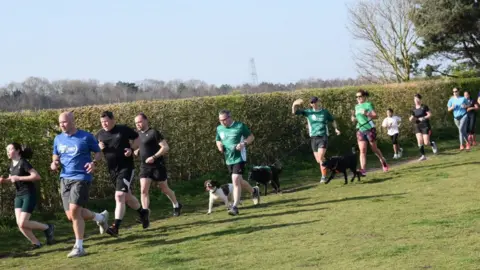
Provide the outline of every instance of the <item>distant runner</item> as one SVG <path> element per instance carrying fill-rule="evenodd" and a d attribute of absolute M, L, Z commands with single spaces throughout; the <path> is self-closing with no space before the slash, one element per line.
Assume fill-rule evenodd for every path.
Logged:
<path fill-rule="evenodd" d="M 430 119 L 432 115 L 428 106 L 422 103 L 422 96 L 419 94 L 414 94 L 414 107 L 411 112 L 411 115 L 408 120 L 414 123 L 414 128 L 417 141 L 419 149 L 421 155 L 418 161 L 422 161 L 426 159 L 424 146 L 430 144 L 432 148 L 433 153 L 436 154 L 437 152 L 437 148 L 436 143 L 430 140 L 431 132 Z"/>
<path fill-rule="evenodd" d="M 393 159 L 397 159 L 402 157 L 403 150 L 399 145 L 398 140 L 399 132 L 399 128 L 401 124 L 401 119 L 398 115 L 393 115 L 393 109 L 389 108 L 387 111 L 387 117 L 383 120 L 382 125 L 382 127 L 387 128 L 387 133 L 390 137 L 392 141 L 394 153 Z"/>

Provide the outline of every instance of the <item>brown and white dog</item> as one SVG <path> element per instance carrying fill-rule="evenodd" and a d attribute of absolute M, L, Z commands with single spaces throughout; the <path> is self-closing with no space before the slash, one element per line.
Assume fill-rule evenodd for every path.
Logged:
<path fill-rule="evenodd" d="M 220 186 L 218 182 L 214 180 L 208 180 L 204 182 L 204 184 L 205 189 L 209 192 L 209 206 L 207 214 L 210 214 L 212 211 L 213 203 L 218 200 L 219 200 L 223 201 L 228 211 L 230 208 L 231 204 L 233 204 L 233 184 L 228 183 Z M 229 205 L 229 201 L 231 202 Z M 241 202 L 240 200 L 240 204 L 242 204 Z"/>

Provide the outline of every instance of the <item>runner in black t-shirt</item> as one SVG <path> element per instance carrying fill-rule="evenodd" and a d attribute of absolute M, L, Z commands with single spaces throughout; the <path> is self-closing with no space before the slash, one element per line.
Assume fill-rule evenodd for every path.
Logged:
<path fill-rule="evenodd" d="M 143 209 L 149 209 L 149 188 L 153 180 L 156 184 L 170 200 L 173 206 L 173 215 L 178 217 L 181 213 L 182 204 L 178 203 L 174 192 L 169 188 L 167 180 L 167 172 L 164 160 L 164 155 L 166 155 L 169 149 L 169 147 L 165 139 L 159 131 L 149 127 L 147 116 L 142 113 L 135 117 L 135 122 L 140 138 L 139 148 L 135 153 L 136 156 L 140 155 L 141 162 L 140 167 L 141 199 Z"/>
<path fill-rule="evenodd" d="M 39 181 L 41 178 L 38 173 L 26 159 L 30 158 L 33 152 L 30 148 L 24 148 L 17 143 L 11 143 L 6 148 L 8 157 L 11 161 L 9 169 L 8 177 L 0 176 L 0 183 L 9 182 L 13 183 L 16 188 L 16 194 L 14 202 L 15 210 L 15 215 L 17 223 L 19 229 L 32 244 L 32 249 L 43 247 L 40 242 L 33 233 L 33 230 L 42 230 L 46 237 L 46 242 L 49 245 L 54 243 L 54 225 L 50 224 L 45 224 L 30 220 L 31 215 L 36 205 L 37 200 L 36 189 L 34 181 Z"/>
<path fill-rule="evenodd" d="M 428 106 L 422 103 L 420 94 L 415 94 L 414 99 L 415 106 L 413 108 L 409 120 L 414 123 L 414 128 L 417 140 L 418 145 L 421 155 L 419 159 L 421 161 L 426 159 L 425 154 L 424 145 L 430 144 L 432 148 L 433 153 L 436 154 L 437 152 L 437 147 L 435 142 L 433 141 L 430 142 L 431 130 L 430 121 L 431 113 Z"/>
<path fill-rule="evenodd" d="M 134 176 L 134 166 L 132 152 L 133 154 L 132 144 L 135 148 L 138 144 L 138 134 L 132 129 L 124 125 L 116 125 L 112 112 L 106 111 L 101 114 L 101 119 L 102 129 L 97 133 L 96 137 L 99 143 L 100 148 L 104 154 L 111 179 L 116 188 L 115 196 L 116 204 L 114 224 L 107 229 L 107 233 L 113 236 L 118 236 L 118 232 L 120 225 L 125 213 L 125 202 L 133 209 L 138 211 L 141 220 L 144 225 L 147 223 L 148 211 L 142 208 L 136 197 L 132 194 L 130 186 Z"/>
<path fill-rule="evenodd" d="M 479 105 L 477 101 L 477 99 L 471 97 L 471 95 L 469 91 L 464 91 L 464 95 L 465 99 L 467 99 L 468 103 L 467 112 L 467 128 L 468 140 L 471 146 L 472 145 L 476 145 L 476 134 L 475 130 L 476 122 L 476 118 L 477 110 L 479 109 Z"/>

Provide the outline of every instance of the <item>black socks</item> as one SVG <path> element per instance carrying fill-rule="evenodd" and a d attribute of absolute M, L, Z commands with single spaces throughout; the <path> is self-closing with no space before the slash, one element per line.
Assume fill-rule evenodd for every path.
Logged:
<path fill-rule="evenodd" d="M 421 155 L 424 156 L 425 154 L 424 145 L 420 145 L 419 148 Z"/>

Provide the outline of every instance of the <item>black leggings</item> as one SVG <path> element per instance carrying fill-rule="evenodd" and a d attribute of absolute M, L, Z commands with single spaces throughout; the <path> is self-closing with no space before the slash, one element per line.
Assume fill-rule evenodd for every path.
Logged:
<path fill-rule="evenodd" d="M 466 123 L 467 129 L 467 133 L 470 134 L 475 134 L 476 116 L 476 114 L 475 113 L 469 114 L 471 113 L 467 114 L 467 125 Z"/>

